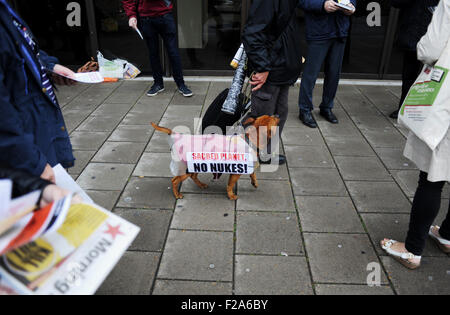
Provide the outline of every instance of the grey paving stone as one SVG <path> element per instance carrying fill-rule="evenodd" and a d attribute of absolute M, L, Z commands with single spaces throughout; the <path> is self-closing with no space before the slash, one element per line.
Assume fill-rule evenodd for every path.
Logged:
<path fill-rule="evenodd" d="M 403 213 L 409 213 L 411 206 L 411 204 L 394 182 L 347 182 L 347 186 L 350 194 L 359 212 L 380 212 Z"/>
<path fill-rule="evenodd" d="M 129 178 L 134 167 L 134 165 L 126 164 L 114 164 L 94 163 L 90 163 L 83 172 L 78 179 L 77 182 L 83 189 L 90 190 L 97 190 L 118 191 L 122 190 L 125 186 Z"/>
<path fill-rule="evenodd" d="M 149 295 L 151 290 L 155 275 L 158 265 L 160 254 L 156 253 L 134 252 L 126 252 L 119 263 L 113 271 L 108 277 L 97 292 L 96 295 Z"/>
<path fill-rule="evenodd" d="M 288 170 L 286 165 L 278 166 L 280 165 L 260 165 L 260 166 L 256 171 L 256 175 L 258 179 L 265 180 L 287 180 L 289 179 L 289 175 Z"/>
<path fill-rule="evenodd" d="M 146 152 L 155 152 L 166 153 L 170 152 L 169 139 L 169 135 L 158 132 L 154 132 L 154 133 L 145 151 Z"/>
<path fill-rule="evenodd" d="M 69 169 L 69 174 L 75 175 L 79 175 L 90 161 L 96 152 L 94 151 L 74 151 L 73 153 L 76 160 L 75 162 L 75 166 Z"/>
<path fill-rule="evenodd" d="M 307 130 L 296 128 L 284 128 L 282 135 L 283 145 L 306 146 L 320 146 L 325 144 L 323 139 L 318 129 L 311 129 Z"/>
<path fill-rule="evenodd" d="M 370 86 L 360 86 L 359 89 L 364 95 L 366 95 L 377 108 L 385 114 L 388 115 L 393 111 L 398 108 L 399 99 L 391 93 L 389 93 L 386 87 Z"/>
<path fill-rule="evenodd" d="M 135 178 L 131 178 L 119 200 L 118 207 L 132 208 L 159 209 L 173 209 L 175 204 L 175 199 L 173 195 L 170 180 L 166 178 Z"/>
<path fill-rule="evenodd" d="M 178 126 L 188 127 L 191 132 L 189 133 L 194 133 L 194 118 L 200 118 L 201 106 L 190 106 L 170 105 L 164 115 L 160 122 L 160 126 L 168 128 L 173 129 Z"/>
<path fill-rule="evenodd" d="M 285 150 L 287 157 L 288 164 L 289 168 L 303 167 L 330 168 L 334 167 L 334 163 L 330 154 L 326 147 L 316 146 L 285 146 Z"/>
<path fill-rule="evenodd" d="M 154 130 L 150 125 L 145 126 L 143 125 L 139 126 L 125 125 L 119 125 L 112 134 L 108 140 L 110 141 L 125 142 L 140 142 L 147 143 L 150 139 L 153 134 Z"/>
<path fill-rule="evenodd" d="M 86 190 L 86 192 L 91 199 L 98 205 L 108 210 L 112 211 L 121 193 L 121 191 L 102 191 L 90 190 Z"/>
<path fill-rule="evenodd" d="M 170 230 L 157 278 L 162 279 L 191 280 L 220 281 L 232 281 L 233 257 L 233 233 L 227 232 L 216 232 L 182 231 Z"/>
<path fill-rule="evenodd" d="M 151 122 L 155 122 L 155 123 L 160 121 L 162 116 L 163 116 L 164 110 L 160 108 L 159 110 L 148 110 L 144 112 L 142 111 L 137 111 L 133 109 L 126 115 L 121 123 L 121 124 L 126 125 L 144 125 L 148 126 Z"/>
<path fill-rule="evenodd" d="M 81 110 L 77 109 L 63 109 L 63 114 L 66 125 L 66 128 L 69 134 L 73 132 L 84 120 L 86 120 L 92 112 L 92 109 Z"/>
<path fill-rule="evenodd" d="M 122 118 L 121 116 L 106 115 L 104 116 L 91 116 L 84 121 L 77 129 L 77 131 L 102 132 L 103 131 L 113 131 L 120 122 Z"/>
<path fill-rule="evenodd" d="M 406 170 L 416 169 L 416 166 L 410 160 L 406 159 L 403 155 L 403 148 L 376 148 L 375 150 L 383 162 L 389 170 L 399 170 L 408 169 Z"/>
<path fill-rule="evenodd" d="M 90 150 L 94 151 L 98 150 L 108 137 L 109 132 L 80 132 L 76 131 L 71 134 L 71 140 L 72 146 L 74 150 Z"/>
<path fill-rule="evenodd" d="M 418 185 L 420 171 L 416 170 L 403 170 L 401 171 L 393 171 L 393 175 L 396 180 L 404 192 L 408 197 L 413 198 L 417 189 Z M 444 187 L 442 194 L 442 197 L 445 198 L 450 195 L 450 188 L 447 183 Z"/>
<path fill-rule="evenodd" d="M 154 287 L 153 295 L 191 295 L 189 296 L 198 295 L 232 295 L 232 283 L 209 282 L 187 281 L 161 280 L 157 280 Z"/>
<path fill-rule="evenodd" d="M 366 115 L 371 114 L 376 114 L 378 113 L 377 109 L 373 106 L 355 86 L 340 86 L 339 90 L 338 88 L 337 98 L 342 105 L 350 115 L 362 114 Z"/>
<path fill-rule="evenodd" d="M 226 191 L 229 175 L 222 175 L 219 180 L 214 180 L 212 174 L 199 174 L 199 180 L 203 183 L 208 185 L 208 188 L 204 189 L 199 188 L 190 178 L 184 181 L 181 187 L 181 193 L 194 193 L 207 195 L 211 194 L 215 194 L 222 195 L 222 198 L 226 198 Z"/>
<path fill-rule="evenodd" d="M 113 103 L 104 103 L 98 107 L 92 114 L 92 115 L 97 116 L 117 116 L 124 117 L 127 112 L 131 109 L 131 105 L 129 104 Z"/>
<path fill-rule="evenodd" d="M 239 198 L 237 201 L 237 210 L 273 211 L 295 211 L 295 207 L 290 184 L 288 181 L 267 181 L 259 180 L 259 189 L 256 189 L 252 186 L 250 181 L 241 179 L 238 183 L 238 194 Z"/>
<path fill-rule="evenodd" d="M 378 259 L 367 236 L 359 234 L 315 234 L 305 233 L 304 235 L 306 248 L 308 255 L 314 282 L 325 283 L 367 284 L 367 278 L 369 274 L 367 271 L 368 264 L 374 262 L 378 263 Z M 381 280 L 383 284 L 387 284 L 387 279 L 383 273 Z"/>
<path fill-rule="evenodd" d="M 256 254 L 279 255 L 283 253 L 290 255 L 303 255 L 303 250 L 302 241 L 298 221 L 296 215 L 291 214 L 252 212 L 239 212 L 237 216 L 236 249 L 236 253 L 243 254 Z"/>
<path fill-rule="evenodd" d="M 392 180 L 391 176 L 383 165 L 377 157 L 335 157 L 335 161 L 341 173 L 344 180 L 388 181 Z"/>
<path fill-rule="evenodd" d="M 324 196 L 348 196 L 344 183 L 337 169 L 319 168 L 300 168 L 296 169 L 290 169 L 290 174 L 295 196 L 296 195 L 317 196 L 315 195 Z"/>
<path fill-rule="evenodd" d="M 356 137 L 360 136 L 360 132 L 348 115 L 341 111 L 335 113 L 338 114 L 339 124 L 332 124 L 324 120 L 320 115 L 316 114 L 315 115 L 320 130 L 325 139 L 328 137 L 337 137 L 341 138 Z"/>
<path fill-rule="evenodd" d="M 396 130 L 362 130 L 362 132 L 368 141 L 373 147 L 390 148 L 395 148 L 404 147 L 406 143 L 406 139 L 401 133 Z"/>
<path fill-rule="evenodd" d="M 133 174 L 135 176 L 162 177 L 167 177 L 171 178 L 174 177 L 170 170 L 170 163 L 172 159 L 170 153 L 144 153 L 139 161 L 135 170 Z"/>
<path fill-rule="evenodd" d="M 191 97 L 185 97 L 178 92 L 176 92 L 171 102 L 171 105 L 180 105 L 185 106 L 198 105 L 203 106 L 205 102 L 206 96 L 206 94 L 201 94 L 193 93 L 195 94 Z"/>
<path fill-rule="evenodd" d="M 315 286 L 317 295 L 350 295 L 354 296 L 359 295 L 394 295 L 392 288 L 388 286 L 378 286 L 370 287 L 367 285 L 335 285 L 319 284 Z"/>
<path fill-rule="evenodd" d="M 236 255 L 235 282 L 235 293 L 238 295 L 312 295 L 313 293 L 310 277 L 305 257 L 289 257 L 277 256 L 273 257 L 267 256 L 248 256 Z"/>
<path fill-rule="evenodd" d="M 333 156 L 376 156 L 373 150 L 367 142 L 360 136 L 356 136 L 354 137 L 327 137 L 326 141 Z"/>
<path fill-rule="evenodd" d="M 171 228 L 175 229 L 225 231 L 234 231 L 234 216 L 235 202 L 229 200 L 225 196 L 213 195 L 195 195 L 191 194 L 184 196 L 184 199 L 177 201 L 175 212 Z"/>
<path fill-rule="evenodd" d="M 172 217 L 172 211 L 166 210 L 150 210 L 118 209 L 114 212 L 126 220 L 140 227 L 141 231 L 128 250 L 143 251 L 162 251 L 164 246 L 165 239 L 168 233 L 170 221 Z"/>
<path fill-rule="evenodd" d="M 428 257 L 422 259 L 421 267 L 413 272 L 407 269 L 392 258 L 383 256 L 382 261 L 393 284 L 397 292 L 401 295 L 450 295 L 450 265 L 447 257 L 437 258 L 439 257 L 432 258 Z"/>
<path fill-rule="evenodd" d="M 110 163 L 117 163 L 132 164 L 137 163 L 143 152 L 145 148 L 145 143 L 121 142 L 106 142 L 102 147 L 97 153 L 92 160 L 93 162 Z"/>
<path fill-rule="evenodd" d="M 296 197 L 296 200 L 302 226 L 303 232 L 352 233 L 363 233 L 365 232 L 360 219 L 354 207 L 350 198 L 340 197 Z"/>
<path fill-rule="evenodd" d="M 361 214 L 366 227 L 379 255 L 386 255 L 386 254 L 379 245 L 380 241 L 386 238 L 393 239 L 401 242 L 405 241 L 409 227 L 410 214 Z M 428 238 L 423 256 L 445 256 L 445 254 L 441 252 L 432 240 Z M 445 211 L 441 211 L 440 217 L 436 220 L 436 224 L 440 225 L 443 221 Z"/>
<path fill-rule="evenodd" d="M 384 116 L 380 113 L 376 112 L 375 114 L 371 115 L 363 114 L 365 115 L 359 115 L 352 118 L 357 127 L 362 131 L 368 131 L 373 130 L 389 132 L 395 130 L 395 129 L 391 122 Z"/>

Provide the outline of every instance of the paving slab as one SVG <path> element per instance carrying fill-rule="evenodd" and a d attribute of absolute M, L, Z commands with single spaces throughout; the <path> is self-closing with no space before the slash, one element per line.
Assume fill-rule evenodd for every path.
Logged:
<path fill-rule="evenodd" d="M 94 155 L 95 155 L 96 151 L 74 151 L 73 153 L 76 160 L 75 161 L 75 166 L 69 169 L 69 174 L 73 175 L 77 175 L 81 174 L 84 169 L 90 161 Z"/>
<path fill-rule="evenodd" d="M 172 295 L 178 296 L 183 295 L 187 295 L 191 296 L 196 295 L 205 295 L 209 296 L 216 295 L 232 295 L 232 283 L 210 282 L 188 281 L 162 280 L 157 280 L 154 287 L 153 295 Z"/>
<path fill-rule="evenodd" d="M 222 198 L 227 198 L 226 187 L 227 189 L 227 184 L 229 179 L 229 175 L 223 174 L 219 180 L 214 180 L 213 175 L 211 174 L 199 174 L 199 180 L 205 184 L 209 186 L 205 190 L 197 186 L 190 178 L 183 182 L 180 191 L 183 193 L 194 193 L 198 194 L 207 195 L 213 194 L 222 195 Z"/>
<path fill-rule="evenodd" d="M 159 252 L 163 250 L 165 241 L 169 228 L 170 221 L 172 217 L 172 211 L 166 210 L 153 210 L 131 209 L 116 209 L 115 213 L 126 220 L 138 226 L 141 230 L 137 237 L 131 245 L 128 250 L 133 251 L 146 251 Z"/>
<path fill-rule="evenodd" d="M 180 231 L 174 230 L 170 230 L 162 258 L 158 275 L 158 279 L 191 280 L 218 281 L 232 281 L 233 259 L 233 233 L 227 232 Z"/>
<path fill-rule="evenodd" d="M 363 233 L 365 232 L 360 219 L 354 207 L 351 199 L 346 197 L 296 197 L 297 205 L 303 232 L 350 233 Z"/>
<path fill-rule="evenodd" d="M 256 175 L 257 179 L 266 180 L 289 180 L 289 176 L 288 169 L 286 165 L 278 166 L 280 165 L 261 165 L 256 171 Z"/>
<path fill-rule="evenodd" d="M 92 160 L 92 162 L 108 163 L 112 163 L 133 164 L 137 163 L 143 152 L 145 148 L 145 143 L 123 142 L 106 142 L 97 153 Z"/>
<path fill-rule="evenodd" d="M 333 156 L 376 156 L 372 148 L 362 136 L 355 136 L 353 137 L 327 137 L 326 141 L 331 152 Z"/>
<path fill-rule="evenodd" d="M 282 140 L 284 145 L 305 146 L 324 146 L 325 143 L 318 129 L 311 129 L 305 130 L 297 128 L 284 128 L 282 135 Z"/>
<path fill-rule="evenodd" d="M 315 283 L 367 284 L 367 278 L 369 274 L 367 270 L 368 265 L 373 262 L 379 263 L 378 258 L 367 235 L 357 234 L 317 234 L 305 233 L 304 235 L 306 248 L 309 258 L 313 279 Z M 381 284 L 387 284 L 387 279 L 383 273 L 381 280 Z"/>
<path fill-rule="evenodd" d="M 409 201 L 404 195 L 396 183 L 392 182 L 349 182 L 346 183 L 350 194 L 359 212 L 375 212 L 406 213 L 410 213 L 411 205 Z"/>
<path fill-rule="evenodd" d="M 388 286 L 377 286 L 371 287 L 367 285 L 339 285 L 317 284 L 315 288 L 317 295 L 326 295 L 331 296 L 338 295 L 336 296 L 349 295 L 353 296 L 368 295 L 394 295 L 392 288 Z"/>
<path fill-rule="evenodd" d="M 170 153 L 144 153 L 140 159 L 133 174 L 135 176 L 158 177 L 166 177 L 170 178 L 174 177 L 170 169 L 170 165 L 172 158 Z"/>
<path fill-rule="evenodd" d="M 145 152 L 154 152 L 167 153 L 171 151 L 170 149 L 169 142 L 169 135 L 158 132 L 154 132 L 154 133 L 146 149 L 145 148 Z"/>
<path fill-rule="evenodd" d="M 237 214 L 236 249 L 236 253 L 241 254 L 254 254 L 277 255 L 287 254 L 290 255 L 302 255 L 304 254 L 299 224 L 296 215 L 283 213 L 240 212 Z"/>
<path fill-rule="evenodd" d="M 124 164 L 90 163 L 85 169 L 76 182 L 84 189 L 89 190 L 96 190 L 119 191 L 124 188 L 135 165 L 129 164 Z"/>
<path fill-rule="evenodd" d="M 173 209 L 176 201 L 173 195 L 170 180 L 166 178 L 144 178 L 132 177 L 128 183 L 118 203 L 118 207 L 132 208 L 137 209 L 141 208 L 148 209 Z"/>
<path fill-rule="evenodd" d="M 291 212 L 295 211 L 295 206 L 290 183 L 287 181 L 267 181 L 259 180 L 259 187 L 256 189 L 252 186 L 250 180 L 241 179 L 238 183 L 238 194 L 239 198 L 237 201 L 237 210 L 273 211 Z"/>
<path fill-rule="evenodd" d="M 119 125 L 114 131 L 109 138 L 108 141 L 125 142 L 137 142 L 148 143 L 148 142 L 153 134 L 154 130 L 150 125 L 142 125 L 138 126 L 128 125 Z"/>
<path fill-rule="evenodd" d="M 191 97 L 185 97 L 179 93 L 177 92 L 176 92 L 171 102 L 172 105 L 178 105 L 187 106 L 196 105 L 203 106 L 205 102 L 206 96 L 206 94 L 201 94 L 193 93 L 195 94 Z"/>
<path fill-rule="evenodd" d="M 399 132 L 395 129 L 391 130 L 379 130 L 374 129 L 370 130 L 362 130 L 362 132 L 365 137 L 372 146 L 376 148 L 400 148 L 405 147 L 406 143 L 405 137 Z"/>
<path fill-rule="evenodd" d="M 313 293 L 311 282 L 306 259 L 302 257 L 264 256 L 250 256 L 236 255 L 235 282 L 235 294 L 240 295 L 312 295 Z"/>
<path fill-rule="evenodd" d="M 231 201 L 223 196 L 217 195 L 202 195 L 186 194 L 182 200 L 178 200 L 176 206 L 173 221 L 171 227 L 173 229 L 197 230 L 228 231 L 233 232 L 234 228 L 234 217 L 235 201 Z"/>
<path fill-rule="evenodd" d="M 413 162 L 404 157 L 403 154 L 404 148 L 376 148 L 375 150 L 382 161 L 386 166 L 390 170 L 401 170 L 405 169 L 408 170 L 412 170 L 417 169 Z"/>
<path fill-rule="evenodd" d="M 96 294 L 99 295 L 149 295 L 153 284 L 160 257 L 160 253 L 134 252 L 126 252 L 118 264 L 99 289 Z"/>
<path fill-rule="evenodd" d="M 84 121 L 76 130 L 78 131 L 101 132 L 109 131 L 110 132 L 114 130 L 120 122 L 122 120 L 122 116 L 114 115 L 103 115 L 101 116 L 91 116 Z"/>
<path fill-rule="evenodd" d="M 331 168 L 297 168 L 293 169 L 290 169 L 291 180 L 293 185 L 294 195 L 319 196 L 348 196 L 344 183 L 337 169 Z"/>
<path fill-rule="evenodd" d="M 88 150 L 95 151 L 99 149 L 106 140 L 109 135 L 109 132 L 81 132 L 75 131 L 70 136 L 73 149 L 76 150 Z"/>
<path fill-rule="evenodd" d="M 339 170 L 342 175 L 343 179 L 347 181 L 350 180 L 379 181 L 392 181 L 392 177 L 378 158 L 379 157 L 342 157 L 338 156 L 334 158 Z"/>
<path fill-rule="evenodd" d="M 91 199 L 98 205 L 108 210 L 112 211 L 121 193 L 121 191 L 106 191 L 90 190 L 86 190 L 86 192 Z"/>
<path fill-rule="evenodd" d="M 392 258 L 383 256 L 382 261 L 392 282 L 397 293 L 401 295 L 450 295 L 450 264 L 447 256 L 440 258 L 436 257 L 432 258 L 431 257 L 423 258 L 420 269 L 413 271 L 407 269 Z"/>
<path fill-rule="evenodd" d="M 403 170 L 399 171 L 392 171 L 393 175 L 396 180 L 401 188 L 408 197 L 413 198 L 416 192 L 418 186 L 419 178 L 420 171 L 416 170 Z M 445 198 L 450 195 L 450 188 L 447 183 L 444 187 L 442 194 L 442 197 Z"/>
<path fill-rule="evenodd" d="M 92 114 L 94 116 L 117 116 L 124 117 L 129 110 L 131 109 L 132 105 L 128 104 L 114 103 L 104 103 L 98 107 Z"/>
<path fill-rule="evenodd" d="M 330 153 L 326 147 L 320 146 L 285 146 L 285 150 L 287 157 L 288 164 L 289 168 L 305 167 L 328 168 L 334 168 L 334 163 Z"/>

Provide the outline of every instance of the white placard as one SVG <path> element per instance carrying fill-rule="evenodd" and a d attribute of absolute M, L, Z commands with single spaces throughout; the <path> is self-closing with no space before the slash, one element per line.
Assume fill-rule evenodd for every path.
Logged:
<path fill-rule="evenodd" d="M 191 173 L 214 173 L 248 175 L 254 173 L 254 164 L 252 155 L 247 153 L 238 153 L 216 152 L 188 152 L 187 157 L 188 171 Z"/>

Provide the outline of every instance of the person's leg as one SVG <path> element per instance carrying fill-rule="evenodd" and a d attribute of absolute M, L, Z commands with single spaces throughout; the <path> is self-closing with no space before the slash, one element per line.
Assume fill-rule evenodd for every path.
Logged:
<path fill-rule="evenodd" d="M 170 61 L 172 66 L 173 74 L 174 79 L 178 87 L 184 86 L 184 80 L 182 67 L 177 40 L 176 24 L 173 15 L 170 13 L 161 17 L 163 22 L 161 29 L 161 34 L 163 38 L 165 46 L 167 50 Z"/>
<path fill-rule="evenodd" d="M 416 192 L 411 212 L 409 229 L 405 244 L 407 250 L 417 256 L 421 256 L 424 250 L 430 227 L 438 214 L 440 207 L 442 190 L 444 186 L 445 182 L 430 182 L 427 180 L 428 174 L 424 172 L 420 173 L 419 185 Z"/>
<path fill-rule="evenodd" d="M 299 98 L 299 105 L 300 111 L 309 112 L 314 109 L 313 100 L 313 92 L 316 82 L 318 76 L 325 58 L 328 52 L 330 44 L 330 40 L 324 40 L 322 41 L 308 41 L 308 51 L 303 73 L 302 75 L 301 82 Z"/>
<path fill-rule="evenodd" d="M 146 18 L 141 19 L 141 26 L 144 38 L 148 48 L 150 57 L 150 63 L 152 68 L 154 83 L 158 85 L 163 86 L 163 73 L 161 65 L 159 49 L 159 39 L 158 30 L 155 24 L 154 19 Z"/>
<path fill-rule="evenodd" d="M 339 83 L 341 73 L 344 54 L 345 53 L 346 39 L 334 39 L 331 45 L 327 55 L 325 59 L 325 73 L 323 93 L 323 98 L 320 107 L 321 110 L 331 110 L 334 106 L 334 99 L 335 99 Z"/>
<path fill-rule="evenodd" d="M 281 86 L 274 114 L 278 115 L 280 119 L 279 128 L 279 135 L 281 136 L 283 130 L 288 117 L 288 107 L 289 89 L 290 87 L 286 85 L 287 86 Z"/>
<path fill-rule="evenodd" d="M 439 230 L 439 233 L 441 237 L 447 240 L 450 240 L 450 201 L 449 203 L 449 207 L 446 219 L 444 221 L 441 226 Z"/>

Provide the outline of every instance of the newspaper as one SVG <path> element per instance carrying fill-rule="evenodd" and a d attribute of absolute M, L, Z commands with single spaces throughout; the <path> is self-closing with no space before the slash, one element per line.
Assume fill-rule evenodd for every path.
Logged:
<path fill-rule="evenodd" d="M 4 180 L 0 180 L 0 221 L 5 218 L 8 217 L 8 213 L 10 205 L 12 192 L 12 181 L 8 179 Z"/>
<path fill-rule="evenodd" d="M 94 203 L 94 202 L 86 193 L 73 179 L 59 163 L 58 165 L 57 165 L 53 168 L 54 174 L 55 172 L 56 185 L 62 188 L 70 191 L 74 193 L 74 194 L 78 194 L 85 202 L 90 203 Z"/>

